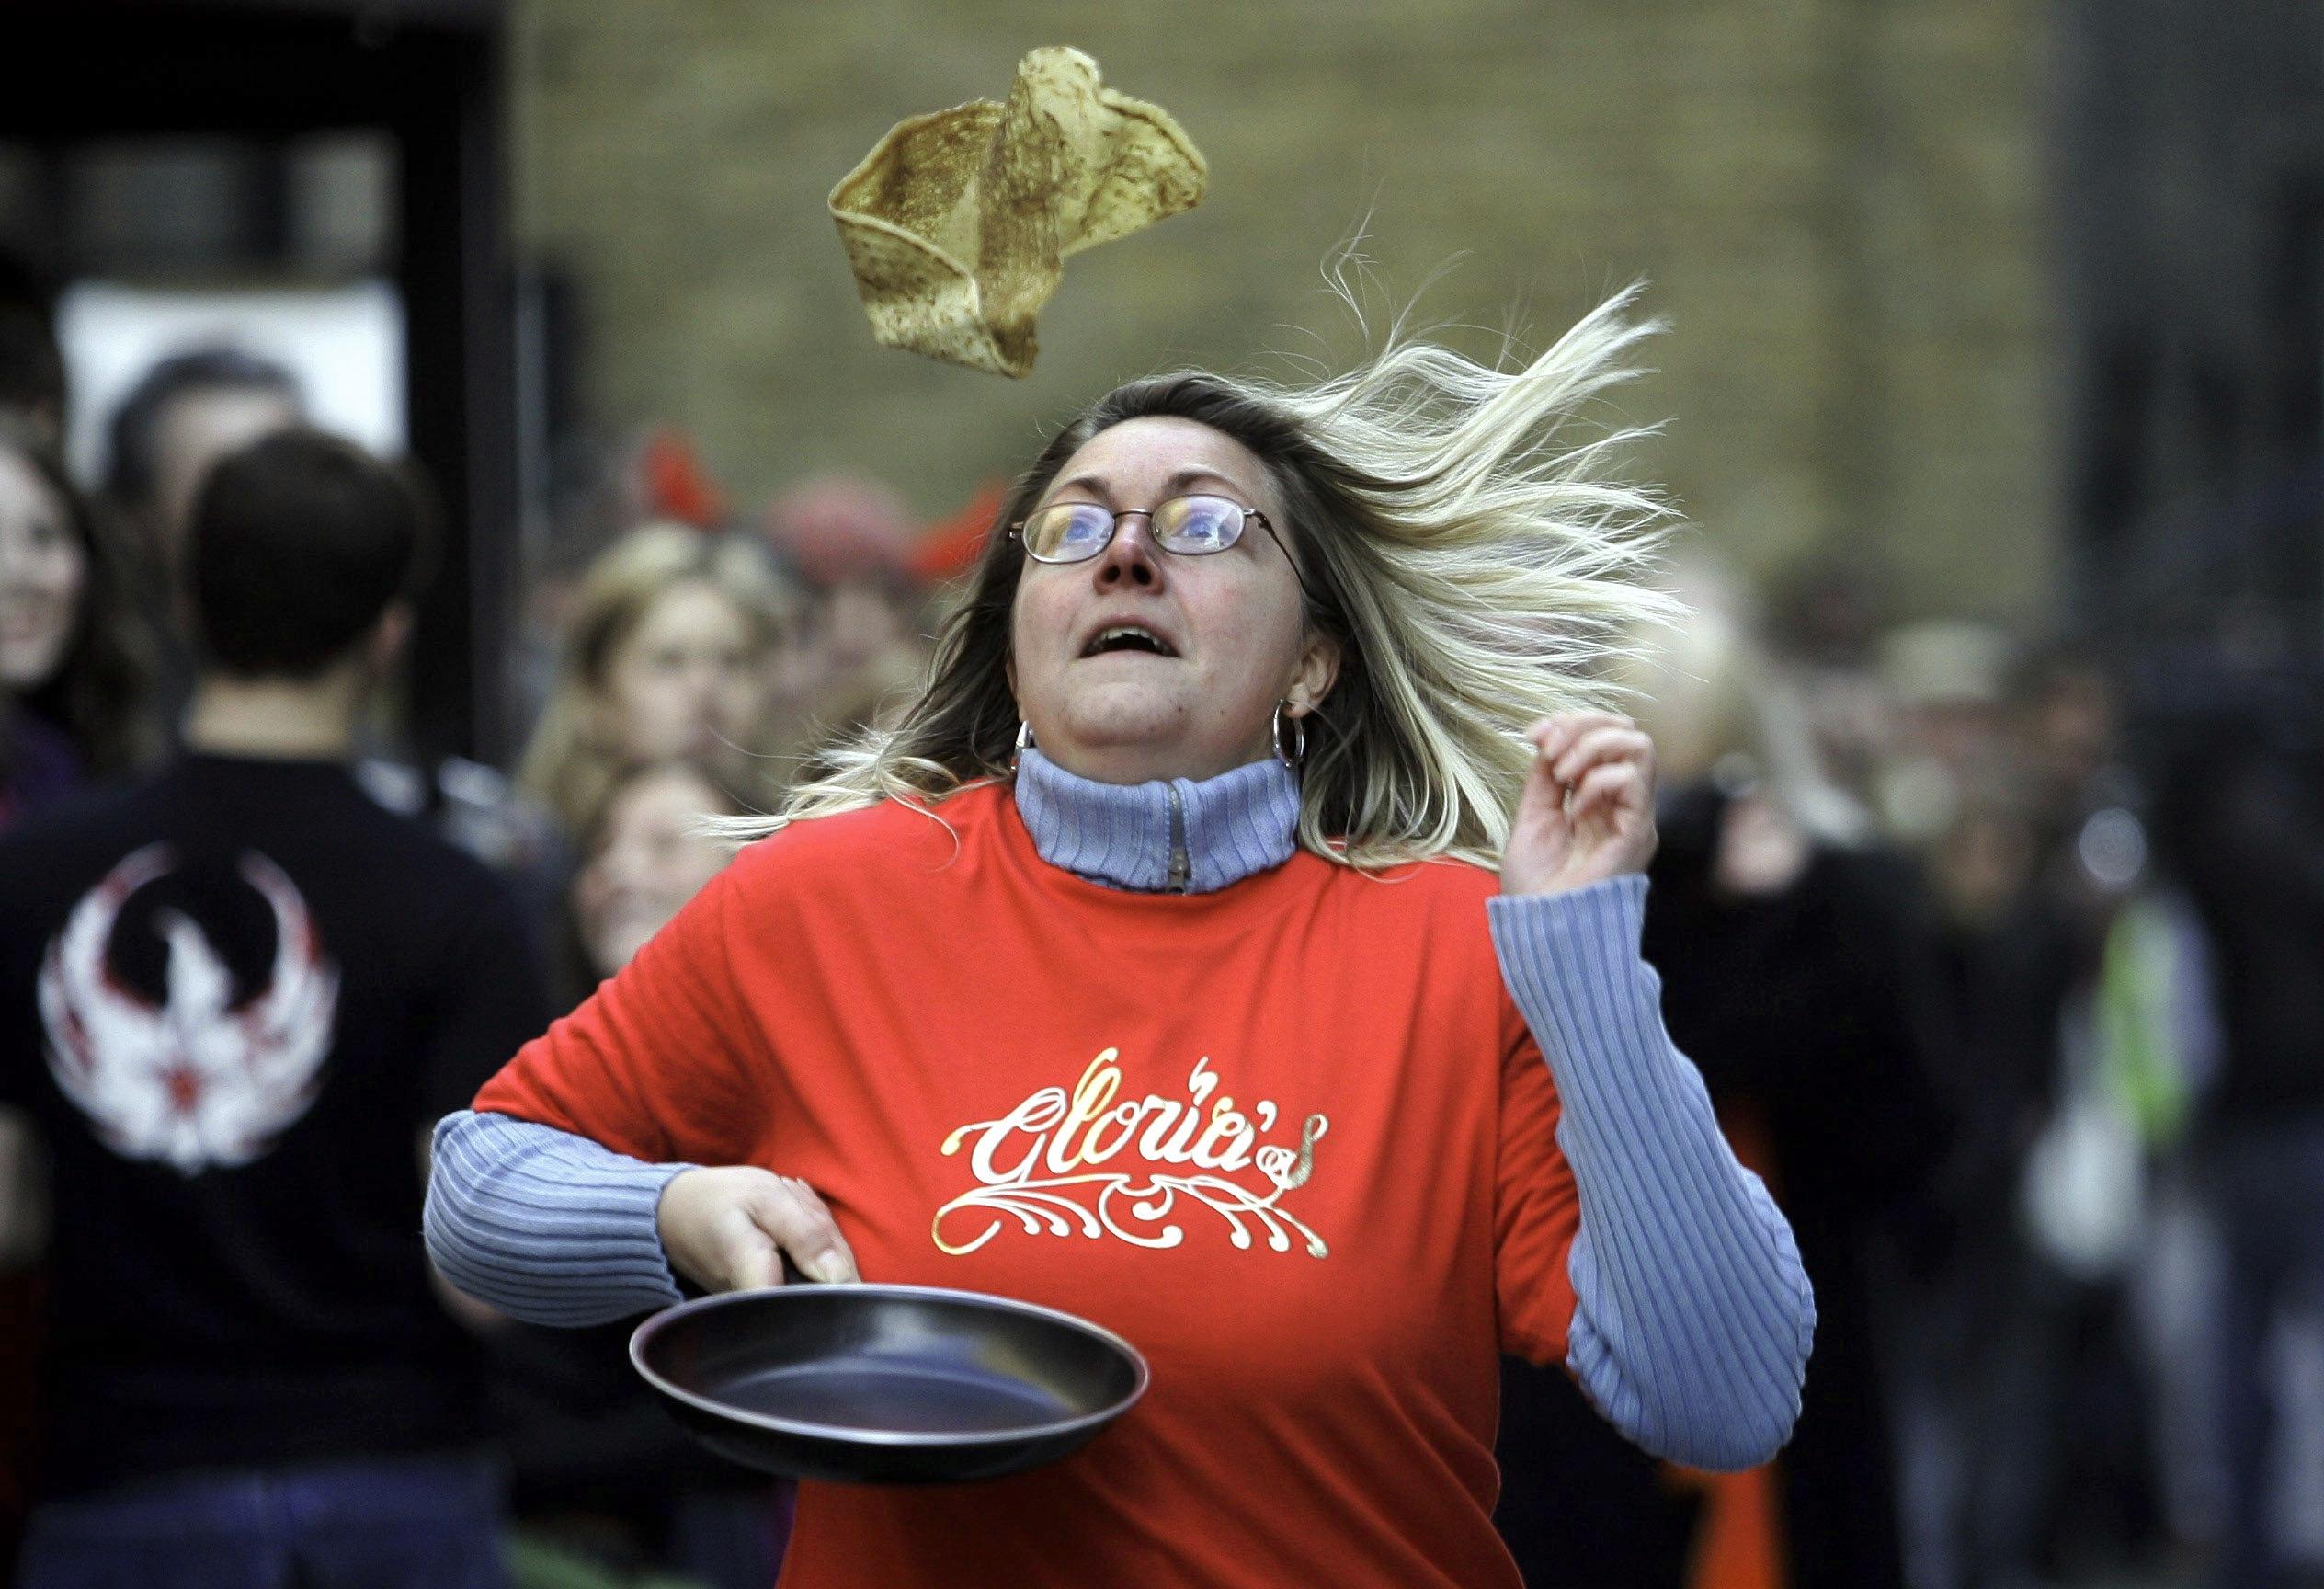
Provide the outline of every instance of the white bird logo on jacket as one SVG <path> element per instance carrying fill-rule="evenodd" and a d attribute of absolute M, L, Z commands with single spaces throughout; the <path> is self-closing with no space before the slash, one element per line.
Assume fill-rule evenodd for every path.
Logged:
<path fill-rule="evenodd" d="M 166 1000 L 160 1006 L 125 984 L 108 964 L 108 947 L 121 909 L 135 891 L 173 869 L 170 847 L 154 843 L 124 858 L 74 909 L 44 956 L 38 988 L 49 1062 L 62 1092 L 84 1112 L 110 1149 L 127 1158 L 165 1161 L 187 1176 L 256 1160 L 312 1104 L 333 1037 L 339 973 L 325 958 L 303 898 L 278 865 L 255 852 L 241 855 L 239 873 L 269 904 L 276 926 L 276 949 L 266 986 L 234 1006 L 233 973 L 199 923 L 177 909 L 157 909 L 152 920 L 166 946 Z"/>

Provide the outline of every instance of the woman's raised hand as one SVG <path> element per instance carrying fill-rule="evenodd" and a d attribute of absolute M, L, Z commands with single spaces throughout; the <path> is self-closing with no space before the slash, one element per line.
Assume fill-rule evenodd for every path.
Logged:
<path fill-rule="evenodd" d="M 782 1255 L 787 1252 L 797 1268 L 811 1279 L 828 1282 L 854 1281 L 860 1277 L 853 1254 L 821 1197 L 803 1182 L 754 1167 L 688 1169 L 667 1182 L 658 1206 L 656 1227 L 672 1267 L 707 1291 L 715 1293 L 782 1285 Z"/>
<path fill-rule="evenodd" d="M 1576 889 L 1624 874 L 1644 871 L 1658 846 L 1654 815 L 1654 747 L 1631 718 L 1604 713 L 1574 713 L 1543 718 L 1525 733 L 1537 750 L 1502 859 L 1501 882 L 1504 895 L 1549 894 Z"/>

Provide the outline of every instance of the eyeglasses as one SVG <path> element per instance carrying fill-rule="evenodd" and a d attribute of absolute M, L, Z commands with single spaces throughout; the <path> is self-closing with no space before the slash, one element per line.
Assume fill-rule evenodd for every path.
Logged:
<path fill-rule="evenodd" d="M 1121 520 L 1136 514 L 1148 517 L 1155 543 L 1167 553 L 1188 556 L 1208 555 L 1228 550 L 1240 539 L 1247 522 L 1256 521 L 1274 538 L 1274 531 L 1259 509 L 1247 509 L 1226 497 L 1191 494 L 1166 501 L 1150 509 L 1112 510 L 1092 503 L 1062 503 L 1042 509 L 1010 527 L 1010 533 L 1023 543 L 1029 555 L 1046 564 L 1074 564 L 1097 557 L 1111 544 Z"/>
<path fill-rule="evenodd" d="M 1062 503 L 1046 508 L 1010 526 L 1009 532 L 1034 560 L 1052 565 L 1077 564 L 1098 557 L 1111 543 L 1122 519 L 1134 515 L 1148 517 L 1154 543 L 1165 552 L 1180 556 L 1205 556 L 1226 551 L 1238 543 L 1247 523 L 1256 522 L 1282 550 L 1304 594 L 1314 600 L 1296 562 L 1264 513 L 1221 497 L 1197 494 L 1168 499 L 1153 509 L 1112 510 L 1092 503 Z"/>

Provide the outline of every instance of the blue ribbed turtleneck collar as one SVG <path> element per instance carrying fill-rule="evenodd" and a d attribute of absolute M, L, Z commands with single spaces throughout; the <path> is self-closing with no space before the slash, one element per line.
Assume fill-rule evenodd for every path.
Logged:
<path fill-rule="evenodd" d="M 1020 758 L 1015 783 L 1015 800 L 1040 855 L 1051 863 L 1103 885 L 1138 892 L 1212 892 L 1282 863 L 1293 853 L 1301 802 L 1296 778 L 1278 759 L 1252 763 L 1202 782 L 1182 779 L 1124 785 L 1104 783 L 1072 774 L 1031 748 Z"/>

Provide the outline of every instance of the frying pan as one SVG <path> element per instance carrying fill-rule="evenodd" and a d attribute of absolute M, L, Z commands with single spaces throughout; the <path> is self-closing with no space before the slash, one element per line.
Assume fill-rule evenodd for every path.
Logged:
<path fill-rule="evenodd" d="M 786 1477 L 855 1483 L 941 1483 L 998 1477 L 1042 1465 L 1075 1451 L 1139 1400 L 1150 1378 L 1144 1358 L 1121 1337 L 1070 1314 L 985 1294 L 914 1286 L 792 1284 L 778 1288 L 718 1295 L 679 1304 L 646 1319 L 631 1337 L 632 1364 L 685 1429 L 712 1450 L 746 1466 Z"/>

